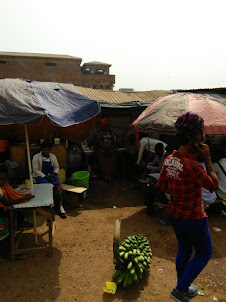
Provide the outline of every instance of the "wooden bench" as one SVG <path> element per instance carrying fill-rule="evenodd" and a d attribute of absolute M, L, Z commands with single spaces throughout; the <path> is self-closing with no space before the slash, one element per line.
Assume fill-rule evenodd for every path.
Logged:
<path fill-rule="evenodd" d="M 74 186 L 73 185 L 63 184 L 62 185 L 63 190 L 69 192 L 70 196 L 70 198 L 68 199 L 73 209 L 74 208 L 80 205 L 79 201 L 79 194 L 81 194 L 87 190 L 87 188 Z"/>
<path fill-rule="evenodd" d="M 217 199 L 214 203 L 210 205 L 205 205 L 205 209 L 207 209 L 212 205 L 214 206 L 215 205 L 219 203 L 223 203 L 226 207 L 226 201 L 225 201 L 221 199 Z M 221 213 L 222 212 L 224 216 L 226 216 L 226 212 L 225 211 L 221 209 Z"/>

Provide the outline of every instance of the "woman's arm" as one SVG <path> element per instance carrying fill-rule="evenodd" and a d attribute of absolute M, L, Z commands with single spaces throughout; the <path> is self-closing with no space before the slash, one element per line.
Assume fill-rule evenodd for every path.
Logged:
<path fill-rule="evenodd" d="M 59 166 L 56 156 L 53 154 L 49 155 L 52 157 L 50 158 L 52 162 L 53 167 L 55 175 L 57 175 L 59 172 Z"/>
<path fill-rule="evenodd" d="M 0 203 L 1 203 L 5 206 L 7 207 L 13 205 L 24 202 L 24 201 L 28 201 L 34 197 L 35 196 L 30 195 L 32 194 L 27 194 L 27 195 L 21 198 L 13 200 L 7 200 L 4 196 L 0 198 Z"/>
<path fill-rule="evenodd" d="M 40 169 L 39 164 L 39 157 L 38 159 L 39 154 L 35 154 L 37 155 L 34 155 L 32 162 L 32 166 L 34 175 L 36 177 L 40 177 L 44 178 L 45 176 L 45 175 L 42 171 L 38 170 Z"/>
<path fill-rule="evenodd" d="M 219 186 L 219 183 L 217 175 L 213 167 L 212 161 L 211 160 L 210 153 L 208 145 L 201 143 L 200 146 L 197 144 L 195 144 L 196 147 L 198 151 L 199 156 L 201 156 L 201 157 L 205 163 L 206 167 L 207 174 L 212 178 L 213 182 Z"/>

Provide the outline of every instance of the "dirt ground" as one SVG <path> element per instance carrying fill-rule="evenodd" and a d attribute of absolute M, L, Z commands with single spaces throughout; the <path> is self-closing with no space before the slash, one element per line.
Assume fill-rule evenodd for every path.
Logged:
<path fill-rule="evenodd" d="M 133 188 L 138 184 L 128 180 L 118 179 L 109 184 L 105 184 L 101 179 L 95 178 L 91 180 L 90 187 L 82 207 L 71 208 L 70 203 L 66 204 L 68 212 L 68 217 L 65 221 L 56 216 L 56 229 L 54 239 L 53 257 L 48 257 L 45 251 L 28 254 L 27 259 L 0 263 L 1 280 L 0 285 L 0 302 L 61 302 L 69 301 L 89 302 L 150 301 L 157 302 L 174 301 L 169 298 L 169 293 L 176 284 L 175 259 L 177 248 L 176 240 L 171 226 L 163 227 L 158 221 L 161 214 L 157 210 L 156 217 L 147 216 L 143 205 L 142 190 Z M 123 240 L 130 235 L 141 233 L 148 237 L 153 254 L 150 270 L 138 285 L 126 289 L 118 288 L 115 295 L 104 293 L 103 289 L 106 281 L 110 281 L 114 270 L 112 249 L 114 224 L 117 218 L 121 218 L 121 239 Z M 226 302 L 226 220 L 224 215 L 209 215 L 209 223 L 213 245 L 213 257 L 195 282 L 203 295 L 196 296 L 192 301 L 207 302 L 215 301 Z M 33 245 L 33 234 L 29 231 L 22 237 L 22 245 Z M 38 230 L 40 234 L 47 229 L 45 222 L 38 216 L 39 226 Z M 47 235 L 39 236 L 40 245 L 44 245 L 47 239 Z M 222 232 L 214 232 L 213 227 L 220 227 Z"/>

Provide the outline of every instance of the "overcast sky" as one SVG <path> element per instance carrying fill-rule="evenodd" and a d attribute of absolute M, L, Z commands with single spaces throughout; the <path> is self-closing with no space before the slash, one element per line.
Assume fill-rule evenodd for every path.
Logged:
<path fill-rule="evenodd" d="M 115 90 L 122 88 L 132 88 L 137 91 L 160 89 L 207 88 L 226 87 L 226 14 L 226 0 L 192 0 L 188 1 L 182 0 L 116 0 L 112 1 L 96 0 L 9 0 L 0 0 L 0 51 L 63 54 L 82 58 L 82 64 L 91 61 L 98 61 L 111 64 L 110 73 L 116 76 Z"/>

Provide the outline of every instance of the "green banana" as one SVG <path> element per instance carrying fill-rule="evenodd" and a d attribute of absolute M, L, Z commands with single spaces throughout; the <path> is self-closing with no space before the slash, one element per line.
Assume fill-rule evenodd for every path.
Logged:
<path fill-rule="evenodd" d="M 120 252 L 124 251 L 125 253 L 126 249 L 126 248 L 122 246 L 120 246 L 119 249 Z"/>
<path fill-rule="evenodd" d="M 121 273 L 118 278 L 116 282 L 118 285 L 122 283 L 123 283 L 125 275 L 125 272 L 121 272 Z"/>
<path fill-rule="evenodd" d="M 125 252 L 120 252 L 120 254 L 119 254 L 121 258 L 124 256 Z"/>
<path fill-rule="evenodd" d="M 137 235 L 128 236 L 120 245 L 119 249 L 120 261 L 114 259 L 113 262 L 114 262 L 116 271 L 112 276 L 112 279 L 115 279 L 118 285 L 122 284 L 125 288 L 129 285 L 134 283 L 138 284 L 143 275 L 143 273 L 147 271 L 150 267 L 152 252 L 149 243 L 148 239 L 142 234 L 135 234 Z"/>
<path fill-rule="evenodd" d="M 117 270 L 112 276 L 112 279 L 114 279 L 118 277 L 121 273 L 121 270 Z"/>
<path fill-rule="evenodd" d="M 128 274 L 128 282 L 127 280 L 129 286 L 130 285 L 133 283 L 133 279 L 131 274 Z"/>
<path fill-rule="evenodd" d="M 133 275 L 133 279 L 135 282 L 138 278 L 136 273 L 134 273 Z"/>
<path fill-rule="evenodd" d="M 128 277 L 129 273 L 126 273 L 123 284 L 123 286 L 125 289 L 128 285 Z"/>
<path fill-rule="evenodd" d="M 130 262 L 127 267 L 129 271 L 130 270 L 131 270 L 133 264 L 134 263 Z"/>
<path fill-rule="evenodd" d="M 134 260 L 135 263 L 137 264 L 139 261 L 138 257 L 135 257 Z"/>
<path fill-rule="evenodd" d="M 124 259 L 127 260 L 129 255 L 127 251 L 124 255 Z"/>

